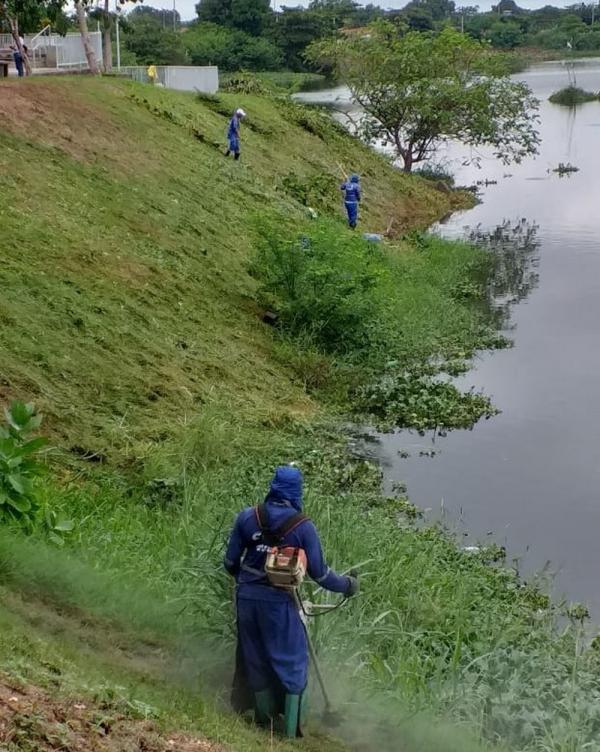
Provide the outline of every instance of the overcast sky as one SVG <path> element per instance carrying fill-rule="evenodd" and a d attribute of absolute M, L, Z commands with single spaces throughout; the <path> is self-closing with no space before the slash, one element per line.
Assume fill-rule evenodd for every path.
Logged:
<path fill-rule="evenodd" d="M 562 7 L 574 4 L 576 0 L 527 0 L 527 2 L 517 0 L 520 7 L 531 9 L 539 8 L 549 4 Z M 174 0 L 177 9 L 181 15 L 183 20 L 189 20 L 195 17 L 195 5 L 198 0 Z M 366 0 L 385 8 L 402 8 L 409 0 Z M 474 5 L 478 4 L 481 10 L 489 10 L 492 4 L 496 4 L 497 0 L 490 0 L 477 2 L 477 0 L 455 0 L 457 6 L 464 5 Z M 173 0 L 144 0 L 144 4 L 158 8 L 173 8 Z M 307 6 L 310 0 L 276 0 L 277 7 L 284 5 L 294 7 L 300 5 Z"/>

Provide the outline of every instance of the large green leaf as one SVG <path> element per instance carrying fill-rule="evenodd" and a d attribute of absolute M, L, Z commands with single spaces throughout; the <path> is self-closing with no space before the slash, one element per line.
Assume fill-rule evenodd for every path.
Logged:
<path fill-rule="evenodd" d="M 38 437 L 33 439 L 19 447 L 17 451 L 19 455 L 23 455 L 32 454 L 38 451 L 42 448 L 47 445 L 48 441 L 47 437 Z"/>
<path fill-rule="evenodd" d="M 54 525 L 54 530 L 62 532 L 69 532 L 73 530 L 75 525 L 73 520 L 65 518 L 61 518 Z"/>
<path fill-rule="evenodd" d="M 53 532 L 50 532 L 48 538 L 49 536 L 50 541 L 59 546 L 64 546 L 64 541 L 62 537 L 57 534 Z"/>
<path fill-rule="evenodd" d="M 30 500 L 23 496 L 17 497 L 8 497 L 8 505 L 12 507 L 18 511 L 22 513 L 28 513 L 31 509 L 31 505 Z"/>
<path fill-rule="evenodd" d="M 18 475 L 14 474 L 9 474 L 7 478 L 9 484 L 18 494 L 22 495 L 26 493 L 25 484 L 25 479 Z"/>
<path fill-rule="evenodd" d="M 26 404 L 18 400 L 12 402 L 9 408 L 5 412 L 7 420 L 13 427 L 21 429 L 27 425 L 34 412 L 34 408 L 32 404 Z"/>

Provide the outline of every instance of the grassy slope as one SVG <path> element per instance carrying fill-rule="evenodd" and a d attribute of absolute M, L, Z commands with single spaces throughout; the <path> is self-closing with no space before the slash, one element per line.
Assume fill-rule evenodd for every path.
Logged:
<path fill-rule="evenodd" d="M 5 243 L 0 279 L 0 400 L 23 397 L 35 400 L 46 416 L 46 427 L 58 447 L 107 455 L 120 466 L 145 462 L 153 447 L 184 432 L 186 420 L 208 403 L 217 402 L 220 420 L 248 420 L 261 427 L 264 446 L 270 425 L 314 414 L 317 408 L 287 367 L 274 357 L 272 333 L 260 321 L 253 299 L 254 283 L 246 271 L 252 248 L 251 222 L 255 213 L 273 206 L 301 220 L 306 210 L 284 194 L 279 180 L 292 170 L 302 177 L 329 173 L 333 185 L 339 180 L 337 161 L 362 174 L 366 183 L 365 228 L 382 231 L 393 218 L 398 228 L 424 224 L 450 209 L 452 198 L 391 170 L 378 156 L 334 130 L 324 140 L 293 123 L 286 105 L 251 97 L 221 97 L 220 112 L 187 96 L 116 81 L 60 78 L 3 85 L 0 90 L 0 184 L 4 198 L 0 208 L 0 231 Z M 86 629 L 87 618 L 40 606 L 18 607 L 18 597 L 4 591 L 0 652 L 3 666 L 19 677 L 70 693 L 97 693 L 97 686 L 118 686 L 118 693 L 159 703 L 162 718 L 194 730 L 195 722 L 209 735 L 246 751 L 261 746 L 261 736 L 208 706 L 190 710 L 190 697 L 177 695 L 137 662 L 133 673 L 127 647 L 116 652 L 97 642 L 97 628 Z M 244 159 L 239 165 L 225 160 L 213 142 L 222 142 L 228 111 L 241 104 L 251 114 L 244 135 Z M 146 543 L 144 523 L 125 509 L 109 519 L 105 534 Z M 89 552 L 96 542 L 106 558 L 106 540 L 87 525 L 82 544 Z M 117 546 L 113 562 L 122 566 Z M 109 469 L 107 484 L 117 483 Z"/>
<path fill-rule="evenodd" d="M 211 673 L 223 668 L 217 646 L 230 650 L 232 633 L 231 590 L 220 564 L 222 542 L 235 509 L 260 498 L 274 463 L 299 458 L 307 478 L 307 507 L 318 524 L 334 567 L 364 561 L 364 594 L 315 628 L 315 637 L 332 664 L 327 676 L 349 707 L 351 722 L 340 730 L 364 750 L 396 752 L 399 742 L 374 713 L 391 700 L 388 718 L 398 719 L 406 702 L 410 723 L 402 728 L 404 752 L 464 752 L 474 748 L 463 735 L 413 723 L 414 712 L 424 708 L 456 720 L 486 739 L 504 739 L 515 749 L 558 751 L 599 748 L 600 706 L 596 658 L 581 651 L 571 632 L 558 638 L 545 599 L 506 571 L 485 565 L 487 554 L 468 556 L 439 531 L 414 527 L 405 501 L 380 497 L 377 472 L 368 462 L 349 460 L 342 428 L 308 395 L 255 307 L 255 282 L 247 273 L 255 214 L 275 205 L 294 226 L 306 211 L 282 191 L 281 178 L 292 170 L 301 177 L 328 174 L 335 195 L 337 161 L 365 175 L 365 226 L 381 231 L 393 217 L 403 227 L 425 223 L 448 210 L 453 197 L 391 170 L 382 159 L 331 127 L 309 134 L 313 119 L 283 102 L 240 96 L 202 104 L 191 97 L 115 81 L 80 78 L 21 82 L 0 86 L 0 187 L 0 235 L 5 243 L 0 278 L 0 400 L 29 397 L 41 406 L 58 453 L 52 465 L 63 481 L 46 483 L 47 496 L 77 521 L 68 548 L 71 556 L 3 532 L 0 548 L 0 666 L 14 677 L 93 702 L 106 712 L 151 713 L 161 727 L 201 733 L 233 750 L 264 750 L 265 737 L 219 709 Z M 474 345 L 480 321 L 467 302 L 471 253 L 446 244 L 433 253 L 404 244 L 400 309 L 410 348 L 421 357 Z M 249 112 L 242 164 L 224 160 L 220 150 L 228 112 L 240 102 Z M 182 482 L 171 499 L 168 488 L 149 500 L 142 480 L 174 475 Z M 74 460 L 85 449 L 108 457 L 101 466 Z M 335 750 L 337 744 L 317 736 L 306 742 L 306 749 Z M 362 715 L 365 683 L 375 695 Z M 271 748 L 285 751 L 295 746 L 281 742 Z M 327 208 L 340 211 L 336 195 Z"/>
<path fill-rule="evenodd" d="M 284 368 L 273 365 L 270 333 L 258 322 L 252 299 L 254 286 L 246 271 L 252 240 L 248 222 L 254 213 L 274 206 L 299 219 L 303 209 L 284 195 L 280 178 L 292 170 L 302 176 L 329 172 L 336 179 L 336 161 L 349 165 L 364 176 L 368 192 L 364 225 L 371 230 L 384 230 L 392 216 L 405 226 L 426 223 L 449 207 L 448 197 L 390 170 L 381 159 L 347 137 L 337 136 L 325 141 L 286 121 L 273 102 L 245 97 L 223 97 L 225 112 L 240 103 L 251 113 L 244 136 L 244 162 L 226 161 L 215 147 L 195 140 L 190 129 L 200 130 L 210 142 L 222 142 L 227 118 L 185 96 L 114 81 L 69 80 L 33 81 L 4 91 L 0 118 L 0 179 L 3 193 L 11 199 L 1 207 L 2 234 L 11 251 L 0 272 L 3 297 L 0 303 L 2 398 L 25 394 L 36 400 L 63 443 L 110 454 L 111 450 L 143 452 L 142 444 L 173 431 L 175 415 L 195 409 L 212 394 L 271 413 L 311 411 L 311 406 Z M 131 101 L 134 95 L 181 122 L 180 126 Z"/>

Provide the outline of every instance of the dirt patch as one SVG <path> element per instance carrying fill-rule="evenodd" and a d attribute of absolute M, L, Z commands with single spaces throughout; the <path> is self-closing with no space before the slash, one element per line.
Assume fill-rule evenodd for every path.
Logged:
<path fill-rule="evenodd" d="M 59 148 L 78 160 L 92 163 L 100 159 L 104 163 L 134 148 L 134 144 L 130 143 L 129 133 L 116 122 L 107 112 L 93 106 L 81 99 L 74 88 L 46 81 L 0 83 L 0 128 L 31 141 L 36 141 Z M 120 148 L 114 149 L 118 143 Z"/>
<path fill-rule="evenodd" d="M 225 748 L 202 738 L 181 734 L 165 734 L 151 721 L 134 719 L 112 708 L 91 703 L 87 700 L 59 700 L 50 697 L 41 690 L 30 685 L 15 684 L 5 677 L 0 676 L 0 749 L 10 752 L 54 752 L 58 750 L 66 752 L 225 752 Z"/>

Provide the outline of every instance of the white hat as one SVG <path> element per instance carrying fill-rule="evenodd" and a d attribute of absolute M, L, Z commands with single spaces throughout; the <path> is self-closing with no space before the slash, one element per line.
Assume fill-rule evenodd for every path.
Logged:
<path fill-rule="evenodd" d="M 240 117 L 246 117 L 246 113 L 243 109 L 239 108 L 236 111 L 236 115 Z"/>

